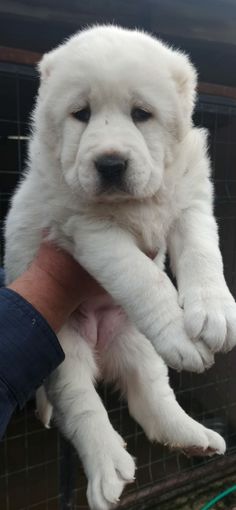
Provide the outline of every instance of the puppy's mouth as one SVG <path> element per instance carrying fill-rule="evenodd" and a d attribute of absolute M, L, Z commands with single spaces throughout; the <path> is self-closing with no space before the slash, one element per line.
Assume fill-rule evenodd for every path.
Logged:
<path fill-rule="evenodd" d="M 133 197 L 132 196 L 132 195 L 128 189 L 127 185 L 123 182 L 122 182 L 114 184 L 102 183 L 101 184 L 98 189 L 96 195 L 96 199 L 100 200 L 109 201 L 118 200 L 122 200 Z"/>
<path fill-rule="evenodd" d="M 127 200 L 134 199 L 135 197 L 131 191 L 129 189 L 127 185 L 123 180 L 122 182 L 109 184 L 110 183 L 100 183 L 99 187 L 98 188 L 94 197 L 96 201 L 101 202 L 117 202 Z"/>
<path fill-rule="evenodd" d="M 111 182 L 104 182 L 102 181 L 100 185 L 100 193 L 107 194 L 107 193 L 111 194 L 120 193 L 128 193 L 128 189 L 126 183 L 123 181 L 118 179 Z"/>

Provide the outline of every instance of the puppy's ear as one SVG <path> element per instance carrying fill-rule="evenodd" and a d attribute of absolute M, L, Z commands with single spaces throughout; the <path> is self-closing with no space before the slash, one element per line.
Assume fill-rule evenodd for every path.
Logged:
<path fill-rule="evenodd" d="M 176 86 L 180 99 L 180 103 L 181 109 L 183 113 L 185 121 L 187 121 L 188 125 L 191 125 L 191 120 L 196 98 L 197 74 L 196 70 L 190 61 L 188 56 L 178 51 L 173 51 L 170 63 L 171 69 L 171 74 L 175 82 Z"/>
<path fill-rule="evenodd" d="M 54 50 L 50 52 L 45 54 L 39 62 L 37 66 L 40 75 L 41 83 L 45 82 L 48 79 L 52 72 L 55 64 L 56 59 L 56 55 L 55 54 L 58 50 Z"/>

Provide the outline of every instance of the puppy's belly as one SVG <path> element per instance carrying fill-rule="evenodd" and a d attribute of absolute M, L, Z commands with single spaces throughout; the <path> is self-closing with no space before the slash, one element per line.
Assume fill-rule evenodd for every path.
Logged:
<path fill-rule="evenodd" d="M 122 330 L 124 325 L 127 320 L 127 316 L 121 307 L 115 303 L 111 297 L 105 293 L 87 300 L 74 312 L 71 318 L 71 324 L 86 341 L 94 348 L 101 350 L 106 348 Z"/>

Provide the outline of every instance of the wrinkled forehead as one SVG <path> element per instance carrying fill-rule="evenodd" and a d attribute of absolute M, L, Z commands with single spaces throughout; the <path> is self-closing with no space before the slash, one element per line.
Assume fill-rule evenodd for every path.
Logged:
<path fill-rule="evenodd" d="M 145 97 L 147 101 L 159 96 L 164 97 L 168 95 L 173 86 L 165 59 L 161 56 L 155 47 L 151 47 L 142 41 L 133 41 L 126 45 L 120 40 L 107 42 L 103 40 L 98 42 L 89 36 L 80 42 L 80 36 L 76 41 L 71 41 L 64 47 L 55 69 L 54 82 L 63 88 L 67 89 L 68 94 L 75 100 L 77 96 L 90 98 L 90 99 L 102 97 L 107 101 L 120 96 L 127 101 L 131 98 L 135 98 L 139 101 Z"/>

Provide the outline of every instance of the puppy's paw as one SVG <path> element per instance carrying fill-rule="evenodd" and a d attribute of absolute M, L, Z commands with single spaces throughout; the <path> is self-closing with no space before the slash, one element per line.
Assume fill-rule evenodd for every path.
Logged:
<path fill-rule="evenodd" d="M 109 445 L 104 443 L 102 450 L 97 451 L 94 460 L 93 473 L 88 474 L 88 481 L 87 496 L 89 505 L 92 510 L 108 510 L 119 502 L 119 499 L 126 484 L 134 481 L 135 464 L 133 459 L 123 446 L 124 442 L 121 439 L 119 435 L 115 433 L 112 443 Z"/>
<path fill-rule="evenodd" d="M 214 364 L 214 356 L 205 344 L 200 341 L 193 343 L 188 336 L 185 329 L 182 315 L 175 320 L 170 322 L 161 332 L 158 337 L 157 341 L 154 345 L 157 351 L 167 364 L 169 366 L 179 371 L 186 370 L 200 373 Z"/>
<path fill-rule="evenodd" d="M 236 344 L 236 304 L 227 287 L 221 285 L 219 288 L 206 286 L 206 288 L 200 287 L 191 288 L 185 293 L 184 300 L 184 317 L 185 327 L 187 332 L 191 338 L 198 339 L 200 338 L 210 350 L 214 353 L 218 351 L 230 351 Z"/>
<path fill-rule="evenodd" d="M 226 446 L 225 441 L 219 434 L 212 430 L 208 429 L 185 414 L 185 419 L 180 422 L 176 421 L 174 428 L 169 430 L 169 436 L 167 439 L 166 443 L 171 449 L 180 450 L 189 456 L 211 456 L 216 454 L 221 455 L 225 454 Z"/>
<path fill-rule="evenodd" d="M 203 427 L 204 431 L 204 435 L 205 437 L 201 444 L 197 443 L 197 444 L 188 445 L 183 447 L 182 450 L 187 456 L 212 456 L 216 454 L 221 455 L 225 454 L 226 446 L 224 439 L 217 433 L 209 429 Z"/>

